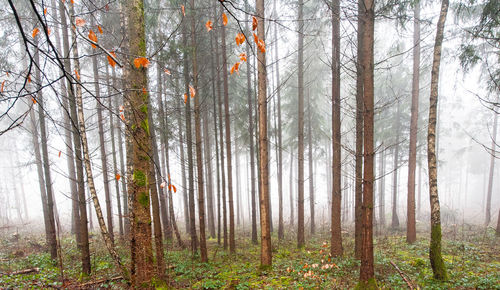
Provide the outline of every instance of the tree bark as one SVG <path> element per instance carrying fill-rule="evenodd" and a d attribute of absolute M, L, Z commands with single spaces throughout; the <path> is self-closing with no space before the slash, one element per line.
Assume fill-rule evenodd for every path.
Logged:
<path fill-rule="evenodd" d="M 111 241 L 114 242 L 113 223 L 113 219 L 111 199 L 109 186 L 108 169 L 106 147 L 104 132 L 104 122 L 102 110 L 102 105 L 100 88 L 99 83 L 99 74 L 98 65 L 97 54 L 92 55 L 92 63 L 94 82 L 95 96 L 97 103 L 98 129 L 100 149 L 101 160 L 102 168 L 102 172 L 104 188 L 107 219 L 107 226 Z M 93 18 L 91 18 L 91 27 L 95 26 Z"/>
<path fill-rule="evenodd" d="M 413 66 L 412 89 L 411 117 L 410 132 L 410 141 L 408 171 L 409 169 L 408 178 L 407 216 L 407 243 L 414 243 L 416 239 L 415 201 L 415 186 L 416 164 L 416 147 L 417 143 L 418 121 L 419 84 L 420 64 L 420 4 L 417 0 L 415 4 L 414 13 L 414 26 L 413 39 L 414 43 L 413 50 Z"/>
<path fill-rule="evenodd" d="M 228 78 L 226 46 L 226 38 L 225 27 L 226 26 L 222 25 L 222 67 L 223 77 L 224 99 L 225 130 L 226 151 L 227 179 L 228 195 L 229 217 L 229 247 L 231 253 L 235 253 L 236 249 L 235 242 L 235 233 L 234 212 L 233 195 L 232 172 L 231 136 L 230 115 L 229 106 L 229 97 Z"/>
<path fill-rule="evenodd" d="M 310 227 L 311 235 L 314 235 L 315 231 L 315 205 L 314 182 L 313 160 L 312 135 L 311 112 L 311 106 L 310 101 L 311 97 L 308 92 L 308 149 L 309 181 L 309 193 L 310 201 L 309 199 L 310 207 Z"/>
<path fill-rule="evenodd" d="M 356 130 L 355 153 L 355 175 L 354 198 L 354 210 L 355 232 L 355 258 L 360 259 L 361 257 L 362 239 L 362 214 L 363 192 L 363 121 L 364 112 L 363 101 L 363 68 L 362 61 L 364 60 L 363 51 L 363 36 L 365 29 L 362 17 L 364 10 L 363 0 L 358 0 L 357 45 L 357 63 L 356 67 L 357 71 L 356 86 L 356 115 L 355 126 Z"/>
<path fill-rule="evenodd" d="M 89 275 L 91 271 L 90 254 L 88 236 L 88 225 L 84 179 L 82 152 L 82 146 L 79 134 L 75 89 L 72 82 L 70 81 L 71 77 L 69 71 L 71 71 L 69 40 L 69 36 L 66 27 L 68 27 L 64 2 L 59 2 L 59 12 L 61 19 L 63 46 L 65 58 L 64 61 L 64 72 L 66 75 L 69 101 L 70 115 L 70 120 L 72 124 L 72 128 L 73 144 L 75 148 L 76 175 L 78 182 L 78 193 L 79 227 L 79 238 L 76 242 L 80 242 L 78 246 L 81 252 L 82 272 L 85 275 Z M 78 57 L 78 52 L 75 41 L 76 37 L 75 33 L 72 29 L 73 51 L 73 56 L 75 60 L 75 70 Z M 74 16 L 71 16 L 71 23 L 73 23 Z"/>
<path fill-rule="evenodd" d="M 441 10 L 438 22 L 433 55 L 433 61 L 431 75 L 430 105 L 429 110 L 429 120 L 427 141 L 428 143 L 428 153 L 429 190 L 431 213 L 431 236 L 429 256 L 435 279 L 442 280 L 447 280 L 446 268 L 441 253 L 441 231 L 440 210 L 438 190 L 437 175 L 436 140 L 436 126 L 437 116 L 438 94 L 439 71 L 444 30 L 445 23 L 449 4 L 449 0 L 442 0 Z"/>
<path fill-rule="evenodd" d="M 363 68 L 362 72 L 363 88 L 363 143 L 364 147 L 363 182 L 362 226 L 362 240 L 361 255 L 360 278 L 360 289 L 368 289 L 377 288 L 374 273 L 373 238 L 373 194 L 374 172 L 374 13 L 375 4 L 373 0 L 363 0 L 363 4 L 360 0 L 358 5 L 362 5 L 360 19 L 363 23 L 362 44 L 362 60 L 361 64 Z"/>
<path fill-rule="evenodd" d="M 198 207 L 200 239 L 200 246 L 201 262 L 208 262 L 205 231 L 205 211 L 204 188 L 203 161 L 203 152 L 201 130 L 202 132 L 201 123 L 201 110 L 200 103 L 201 93 L 198 92 L 198 77 L 197 50 L 196 37 L 195 16 L 196 18 L 194 0 L 190 0 L 191 8 L 191 42 L 192 50 L 193 72 L 193 86 L 197 94 L 194 98 L 194 107 L 195 129 L 195 137 L 197 168 L 198 198 Z"/>
<path fill-rule="evenodd" d="M 303 5 L 304 6 L 303 0 L 298 0 L 298 201 L 298 223 L 297 248 L 303 248 L 305 244 L 304 229 L 304 63 L 303 59 L 304 43 Z"/>
<path fill-rule="evenodd" d="M 386 149 L 385 147 L 381 149 L 381 150 L 379 158 L 379 171 L 380 169 L 379 184 L 379 224 L 382 229 L 385 228 L 385 223 L 386 225 L 385 218 L 385 163 Z"/>
<path fill-rule="evenodd" d="M 295 221 L 294 212 L 293 190 L 293 183 L 294 185 L 293 178 L 293 171 L 294 173 L 293 166 L 293 159 L 294 161 L 293 152 L 293 146 L 291 146 L 290 151 L 290 167 L 289 182 L 289 186 L 290 196 L 289 194 L 290 202 L 290 222 L 291 226 L 293 226 Z"/>
<path fill-rule="evenodd" d="M 332 160 L 332 184 L 331 227 L 331 255 L 335 257 L 343 255 L 341 228 L 341 206 L 342 202 L 341 179 L 341 165 L 342 161 L 341 156 L 341 118 L 340 114 L 341 110 L 340 85 L 340 0 L 333 0 L 331 5 L 332 13 L 332 101 Z"/>
<path fill-rule="evenodd" d="M 397 99 L 397 108 L 395 120 L 396 136 L 396 141 L 394 149 L 393 166 L 393 186 L 392 209 L 392 219 L 391 228 L 395 229 L 399 228 L 399 220 L 397 212 L 398 200 L 398 178 L 399 158 L 399 154 L 400 132 L 400 103 Z"/>
<path fill-rule="evenodd" d="M 491 155 L 490 160 L 490 164 L 488 184 L 488 188 L 486 201 L 485 214 L 485 222 L 484 224 L 487 228 L 491 220 L 491 202 L 493 186 L 495 168 L 496 158 L 496 153 L 495 155 L 496 150 L 493 149 L 497 146 L 496 139 L 497 139 L 498 115 L 495 111 L 494 114 L 493 128 L 492 137 L 492 148 L 490 155 Z"/>
<path fill-rule="evenodd" d="M 128 95 L 130 115 L 125 117 L 130 120 L 130 126 L 126 129 L 130 131 L 132 154 L 126 156 L 132 160 L 133 169 L 132 178 L 129 182 L 129 199 L 131 203 L 130 221 L 132 230 L 131 249 L 133 256 L 131 274 L 131 284 L 135 289 L 151 283 L 154 274 L 153 267 L 152 233 L 150 207 L 150 184 L 147 180 L 151 180 L 151 147 L 150 130 L 148 119 L 148 113 L 149 94 L 145 91 L 147 87 L 147 68 L 143 67 L 138 68 L 133 66 L 134 57 L 146 57 L 146 46 L 144 14 L 144 0 L 127 1 L 126 17 L 128 26 L 128 41 L 129 57 L 125 66 Z"/>
<path fill-rule="evenodd" d="M 259 128 L 259 156 L 260 160 L 259 167 L 261 176 L 259 185 L 260 189 L 260 213 L 261 235 L 261 267 L 265 268 L 272 266 L 271 240 L 269 218 L 269 190 L 268 186 L 269 180 L 269 175 L 267 123 L 267 98 L 266 89 L 267 85 L 266 74 L 266 57 L 265 52 L 258 50 L 257 54 L 258 68 L 258 108 L 259 120 L 258 124 Z M 265 27 L 264 19 L 265 15 L 264 0 L 256 0 L 256 17 L 258 21 L 257 30 L 257 35 L 259 39 L 265 42 Z"/>

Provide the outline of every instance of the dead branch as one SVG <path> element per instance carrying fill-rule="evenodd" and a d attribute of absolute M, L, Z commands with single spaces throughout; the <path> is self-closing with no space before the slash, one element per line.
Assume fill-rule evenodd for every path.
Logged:
<path fill-rule="evenodd" d="M 397 270 L 399 274 L 407 284 L 410 290 L 411 289 L 415 289 L 415 288 L 411 282 L 411 280 L 405 276 L 408 276 L 401 270 L 400 269 L 394 262 L 390 261 L 390 264 Z"/>
<path fill-rule="evenodd" d="M 7 276 L 20 275 L 24 274 L 37 273 L 39 272 L 39 268 L 29 268 L 31 269 L 26 269 L 13 272 L 7 273 L 0 273 L 0 277 L 3 276 Z"/>

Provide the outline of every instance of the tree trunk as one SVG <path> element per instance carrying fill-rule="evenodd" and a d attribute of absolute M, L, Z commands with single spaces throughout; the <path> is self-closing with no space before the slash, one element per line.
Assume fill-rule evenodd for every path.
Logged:
<path fill-rule="evenodd" d="M 127 2 L 128 46 L 130 55 L 125 67 L 126 76 L 129 92 L 128 98 L 130 112 L 130 116 L 126 116 L 130 121 L 130 126 L 126 129 L 131 131 L 132 149 L 131 155 L 126 157 L 132 159 L 133 169 L 132 178 L 129 182 L 129 198 L 133 209 L 130 213 L 132 233 L 131 248 L 132 253 L 135 257 L 132 264 L 131 277 L 132 287 L 137 288 L 151 284 L 153 276 L 153 261 L 150 204 L 150 185 L 148 181 L 152 179 L 150 168 L 151 164 L 149 155 L 151 151 L 150 129 L 148 123 L 148 113 L 149 93 L 142 91 L 147 88 L 147 67 L 134 67 L 132 63 L 135 57 L 146 57 L 144 10 L 144 0 L 135 0 Z"/>
<path fill-rule="evenodd" d="M 385 218 L 385 164 L 386 148 L 384 147 L 381 151 L 379 155 L 379 171 L 380 169 L 379 184 L 379 224 L 382 229 L 385 228 L 385 223 L 386 225 Z"/>
<path fill-rule="evenodd" d="M 341 118 L 340 114 L 341 110 L 340 85 L 340 0 L 333 0 L 331 5 L 332 13 L 332 101 L 332 150 L 333 154 L 332 159 L 332 179 L 331 232 L 331 255 L 335 257 L 343 254 L 341 230 L 341 206 L 342 202 L 341 181 L 341 165 L 342 161 L 341 152 Z"/>
<path fill-rule="evenodd" d="M 113 171 L 115 174 L 114 182 L 115 186 L 116 197 L 118 214 L 119 230 L 119 236 L 123 241 L 124 235 L 123 223 L 122 216 L 122 212 L 121 199 L 119 187 L 119 181 L 116 177 L 118 170 L 116 150 L 115 139 L 115 132 L 114 113 L 115 115 L 114 109 L 115 109 L 113 105 L 112 98 L 116 98 L 111 92 L 109 88 L 111 88 L 109 80 L 110 79 L 109 70 L 108 66 L 106 64 L 106 84 L 108 88 L 107 95 L 108 101 L 107 105 L 109 110 L 109 124 L 111 136 L 112 154 L 113 167 Z"/>
<path fill-rule="evenodd" d="M 209 125 L 210 125 L 208 115 L 209 107 L 205 106 L 203 113 L 203 125 L 204 145 L 205 163 L 207 167 L 207 204 L 208 222 L 208 226 L 210 234 L 210 238 L 216 238 L 215 220 L 214 216 L 213 193 L 213 186 L 212 163 L 211 146 L 210 142 Z"/>
<path fill-rule="evenodd" d="M 83 275 L 89 275 L 91 271 L 90 256 L 88 236 L 88 225 L 84 179 L 81 142 L 78 130 L 78 122 L 76 101 L 76 97 L 73 85 L 74 84 L 70 81 L 71 77 L 68 72 L 71 71 L 69 40 L 68 32 L 66 28 L 68 27 L 66 15 L 66 10 L 63 2 L 59 2 L 59 12 L 61 19 L 62 35 L 64 54 L 66 56 L 64 60 L 64 72 L 66 75 L 69 100 L 70 118 L 72 125 L 73 144 L 75 148 L 76 175 L 78 182 L 78 190 L 79 232 L 78 247 L 81 251 L 82 271 Z M 72 29 L 72 39 L 74 44 L 73 49 L 73 57 L 75 57 L 75 70 L 76 68 L 77 58 L 74 54 L 78 52 L 74 40 L 76 37 L 75 33 Z M 74 16 L 71 16 L 71 23 L 73 23 Z"/>
<path fill-rule="evenodd" d="M 291 226 L 293 226 L 295 221 L 294 212 L 293 189 L 293 183 L 294 185 L 293 178 L 293 171 L 294 173 L 293 166 L 293 159 L 294 161 L 293 152 L 293 146 L 291 146 L 290 151 L 290 172 L 289 177 L 290 203 L 290 222 Z"/>
<path fill-rule="evenodd" d="M 365 11 L 363 10 L 364 6 L 364 0 L 359 0 L 358 3 L 357 54 L 357 63 L 356 67 L 357 71 L 356 76 L 356 116 L 355 125 L 356 129 L 355 154 L 355 175 L 354 198 L 354 210 L 355 232 L 355 258 L 359 259 L 361 258 L 362 236 L 362 214 L 363 192 L 363 118 L 364 114 L 363 93 L 363 68 L 362 61 L 364 60 L 363 55 L 363 35 L 365 30 L 362 15 Z"/>
<path fill-rule="evenodd" d="M 414 43 L 413 50 L 413 68 L 412 91 L 411 115 L 409 152 L 408 175 L 408 186 L 407 209 L 407 243 L 414 243 L 416 239 L 415 201 L 415 186 L 416 164 L 416 147 L 417 143 L 418 121 L 419 84 L 420 64 L 420 4 L 417 0 L 415 4 L 414 13 L 414 26 L 413 39 Z"/>
<path fill-rule="evenodd" d="M 44 101 L 42 93 L 42 81 L 40 69 L 40 61 L 38 45 L 38 40 L 36 37 L 34 41 L 35 47 L 34 59 L 35 67 L 35 83 L 37 94 L 39 126 L 40 126 L 40 135 L 41 157 L 44 175 L 46 193 L 47 215 L 48 237 L 47 239 L 50 253 L 53 260 L 58 259 L 57 250 L 57 241 L 54 208 L 53 189 L 50 168 L 50 162 L 48 153 L 47 136 L 46 123 L 45 125 Z"/>
<path fill-rule="evenodd" d="M 195 18 L 196 17 L 194 0 L 190 0 L 191 8 L 191 43 L 193 67 L 193 86 L 196 92 L 199 93 L 194 99 L 195 136 L 197 168 L 198 194 L 198 207 L 200 239 L 200 244 L 201 262 L 208 262 L 205 231 L 205 212 L 203 168 L 203 154 L 201 130 L 202 130 L 201 125 L 200 101 L 201 95 L 198 91 L 198 78 L 197 55 L 196 33 Z"/>
<path fill-rule="evenodd" d="M 364 153 L 363 176 L 363 194 L 362 217 L 362 236 L 360 278 L 360 289 L 371 289 L 376 287 L 374 272 L 373 239 L 373 194 L 374 172 L 374 13 L 374 9 L 375 5 L 373 0 L 363 0 L 361 10 L 360 20 L 363 22 L 362 45 L 362 60 L 361 64 L 363 68 L 362 74 L 363 86 L 363 134 Z"/>
<path fill-rule="evenodd" d="M 268 186 L 269 180 L 269 175 L 267 121 L 266 68 L 266 61 L 265 52 L 258 50 L 257 54 L 258 64 L 258 108 L 259 120 L 258 124 L 259 128 L 259 159 L 260 157 L 259 169 L 261 176 L 259 185 L 260 189 L 260 213 L 261 235 L 261 268 L 271 267 L 272 263 L 272 253 L 269 217 L 269 190 Z M 256 16 L 258 21 L 257 32 L 258 39 L 265 42 L 265 30 L 264 19 L 265 15 L 264 0 L 256 0 Z"/>
<path fill-rule="evenodd" d="M 497 124 L 498 114 L 494 111 L 494 117 L 492 137 L 492 147 L 490 155 L 491 155 L 490 160 L 490 167 L 489 171 L 488 188 L 486 201 L 485 214 L 485 227 L 489 227 L 488 226 L 491 220 L 491 202 L 493 186 L 495 168 L 496 156 L 494 148 L 497 146 L 496 140 L 497 134 Z"/>
<path fill-rule="evenodd" d="M 308 151 L 309 179 L 310 211 L 310 225 L 311 235 L 315 234 L 315 206 L 314 187 L 314 183 L 313 160 L 312 137 L 311 111 L 311 106 L 310 101 L 311 97 L 308 92 Z"/>
<path fill-rule="evenodd" d="M 394 149 L 393 166 L 393 186 L 392 209 L 392 219 L 391 228 L 395 229 L 399 228 L 399 220 L 397 212 L 398 202 L 398 178 L 399 156 L 400 130 L 400 103 L 397 99 L 397 110 L 395 119 L 396 137 L 395 145 Z"/>
<path fill-rule="evenodd" d="M 198 246 L 195 218 L 194 188 L 194 175 L 192 134 L 191 115 L 189 75 L 188 50 L 188 25 L 187 20 L 183 19 L 184 22 L 183 27 L 183 43 L 185 50 L 183 55 L 184 67 L 185 97 L 186 130 L 186 134 L 188 165 L 188 180 L 189 186 L 188 193 L 189 201 L 188 199 L 189 209 L 189 230 L 191 241 L 191 251 L 193 255 L 197 252 Z"/>
<path fill-rule="evenodd" d="M 299 249 L 305 246 L 304 228 L 304 63 L 303 59 L 304 43 L 303 5 L 304 7 L 303 0 L 298 0 L 298 201 L 298 228 L 297 245 Z"/>
<path fill-rule="evenodd" d="M 249 114 L 248 125 L 250 153 L 250 179 L 251 187 L 250 185 L 251 203 L 251 230 L 252 242 L 255 246 L 258 244 L 257 235 L 257 228 L 256 205 L 256 199 L 255 176 L 254 135 L 254 131 L 253 106 L 251 86 L 251 69 L 250 62 L 248 61 L 246 62 L 247 76 L 247 99 Z M 245 16 L 246 30 L 248 30 L 248 16 L 246 13 Z M 247 56 L 250 56 L 249 46 L 247 44 L 246 48 L 246 52 Z M 246 7 L 249 12 L 248 0 L 245 1 Z"/>
<path fill-rule="evenodd" d="M 231 130 L 230 121 L 229 98 L 228 78 L 227 69 L 226 41 L 225 26 L 223 24 L 222 29 L 222 64 L 224 96 L 224 101 L 225 129 L 226 137 L 225 135 L 226 147 L 227 169 L 228 202 L 229 210 L 229 247 L 231 253 L 235 253 L 235 235 L 233 195 L 232 174 L 232 166 L 231 143 Z"/>
<path fill-rule="evenodd" d="M 428 161 L 429 187 L 431 214 L 431 236 L 429 256 L 435 279 L 442 280 L 446 280 L 447 277 L 445 265 L 441 253 L 441 232 L 440 209 L 438 192 L 437 175 L 436 140 L 436 125 L 437 115 L 438 93 L 439 72 L 444 28 L 449 2 L 448 0 L 443 0 L 437 27 L 433 56 L 433 60 L 431 76 L 430 104 L 429 111 L 429 120 L 427 142 L 428 140 Z"/>
<path fill-rule="evenodd" d="M 94 82 L 95 96 L 97 103 L 98 128 L 100 153 L 102 168 L 102 173 L 104 186 L 107 221 L 107 226 L 111 241 L 114 242 L 113 225 L 113 219 L 111 199 L 109 186 L 108 171 L 106 148 L 105 138 L 104 133 L 104 122 L 102 110 L 102 103 L 99 82 L 99 76 L 97 54 L 92 55 L 92 63 Z M 93 18 L 91 18 L 91 27 L 95 26 Z"/>

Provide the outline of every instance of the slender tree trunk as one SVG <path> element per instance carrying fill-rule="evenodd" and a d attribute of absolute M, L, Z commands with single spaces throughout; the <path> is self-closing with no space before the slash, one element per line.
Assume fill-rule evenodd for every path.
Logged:
<path fill-rule="evenodd" d="M 490 160 L 490 164 L 488 184 L 488 188 L 486 201 L 485 214 L 485 227 L 489 227 L 488 226 L 491 220 L 491 202 L 493 186 L 494 178 L 495 167 L 496 157 L 495 151 L 496 150 L 492 149 L 490 155 L 491 155 Z M 494 114 L 493 128 L 492 137 L 492 147 L 490 148 L 495 148 L 497 145 L 496 141 L 497 133 L 497 129 L 498 115 L 495 111 Z"/>
<path fill-rule="evenodd" d="M 397 99 L 397 109 L 395 121 L 396 133 L 396 141 L 394 149 L 393 166 L 393 187 L 392 210 L 392 219 L 391 228 L 395 229 L 399 228 L 399 220 L 397 212 L 398 202 L 398 180 L 399 158 L 399 154 L 400 132 L 400 103 Z"/>
<path fill-rule="evenodd" d="M 355 125 L 356 129 L 355 154 L 355 173 L 354 196 L 354 210 L 355 232 L 355 256 L 357 259 L 361 259 L 362 236 L 362 214 L 363 192 L 363 133 L 363 118 L 364 114 L 363 93 L 363 68 L 362 61 L 364 60 L 363 51 L 363 36 L 365 29 L 364 24 L 366 23 L 361 19 L 364 12 L 364 0 L 359 0 L 358 3 L 357 53 L 357 59 L 356 98 L 356 116 Z"/>
<path fill-rule="evenodd" d="M 233 196 L 232 173 L 232 165 L 231 142 L 230 110 L 229 109 L 229 94 L 228 81 L 227 66 L 226 43 L 226 39 L 225 26 L 223 25 L 221 30 L 222 34 L 222 64 L 224 96 L 224 104 L 225 126 L 225 132 L 227 167 L 227 177 L 228 195 L 229 217 L 229 247 L 231 253 L 235 253 L 236 248 L 235 243 L 235 238 L 234 211 Z"/>
<path fill-rule="evenodd" d="M 205 106 L 203 113 L 203 124 L 204 146 L 205 162 L 207 169 L 207 204 L 208 222 L 208 226 L 211 238 L 216 238 L 216 233 L 215 224 L 213 198 L 213 187 L 212 164 L 212 160 L 210 138 L 209 129 L 210 125 L 208 115 L 209 107 Z"/>
<path fill-rule="evenodd" d="M 205 210 L 203 168 L 203 155 L 201 125 L 201 110 L 200 103 L 201 93 L 194 97 L 195 136 L 197 168 L 198 194 L 198 207 L 200 239 L 200 244 L 201 262 L 208 262 L 205 231 Z M 193 86 L 196 92 L 198 89 L 198 77 L 197 50 L 196 37 L 195 16 L 196 18 L 194 0 L 190 0 L 191 8 L 191 42 L 192 50 L 193 72 Z"/>
<path fill-rule="evenodd" d="M 409 171 L 408 176 L 408 186 L 407 209 L 407 242 L 411 244 L 416 241 L 416 231 L 415 208 L 415 186 L 416 164 L 416 147 L 417 143 L 418 121 L 419 84 L 420 64 L 420 4 L 417 0 L 415 4 L 414 13 L 414 26 L 413 39 L 414 43 L 413 50 L 413 67 L 412 90 L 411 116 L 410 133 L 409 161 L 408 166 Z"/>
<path fill-rule="evenodd" d="M 186 134 L 188 166 L 188 178 L 189 186 L 188 193 L 189 201 L 188 199 L 189 209 L 189 231 L 191 239 L 191 251 L 193 255 L 197 252 L 198 246 L 195 218 L 194 188 L 194 176 L 193 153 L 191 114 L 190 96 L 189 73 L 188 52 L 187 54 L 188 42 L 188 24 L 187 19 L 184 19 L 183 30 L 183 43 L 185 48 L 186 48 L 183 56 L 184 66 L 185 98 L 186 130 Z"/>
<path fill-rule="evenodd" d="M 293 190 L 293 184 L 295 184 L 293 181 L 293 171 L 294 173 L 293 166 L 293 159 L 294 161 L 293 152 L 293 146 L 291 146 L 290 151 L 290 166 L 289 183 L 290 189 L 289 187 L 290 193 L 290 222 L 291 226 L 293 226 L 295 221 L 294 212 Z"/>
<path fill-rule="evenodd" d="M 80 225 L 79 223 L 80 217 L 78 209 L 78 199 L 75 162 L 73 153 L 72 134 L 72 123 L 69 114 L 70 110 L 69 105 L 69 95 L 65 80 L 60 82 L 63 99 L 63 112 L 65 128 L 64 134 L 66 145 L 66 152 L 68 175 L 70 185 L 72 204 L 72 228 L 71 232 L 75 235 L 78 245 L 79 235 L 79 229 Z M 55 33 L 57 51 L 66 59 L 68 51 L 62 52 L 61 36 L 60 33 Z M 56 4 L 55 0 L 51 0 L 52 10 L 52 15 L 57 15 L 58 9 L 59 8 Z M 60 28 L 66 31 L 66 37 L 67 35 L 67 29 L 65 26 Z M 66 15 L 64 15 L 65 20 L 66 22 Z M 62 19 L 62 15 L 58 16 Z"/>
<path fill-rule="evenodd" d="M 70 114 L 70 118 L 72 125 L 73 144 L 75 148 L 76 175 L 78 182 L 78 189 L 79 232 L 77 242 L 80 242 L 78 246 L 81 252 L 82 272 L 85 275 L 89 275 L 91 271 L 90 254 L 88 236 L 88 224 L 84 180 L 82 150 L 82 146 L 79 134 L 75 89 L 68 72 L 71 71 L 69 40 L 68 32 L 66 28 L 68 27 L 66 15 L 66 10 L 63 2 L 59 2 L 59 12 L 61 19 L 62 35 L 64 54 L 66 56 L 64 60 L 64 73 L 66 74 Z M 75 60 L 75 70 L 78 57 L 76 43 L 74 40 L 76 37 L 75 33 L 72 29 L 73 49 L 73 56 Z M 71 23 L 73 23 L 74 16 L 71 16 Z"/>
<path fill-rule="evenodd" d="M 298 0 L 298 201 L 298 228 L 297 245 L 299 249 L 305 246 L 304 228 L 304 63 L 303 59 L 304 43 L 303 5 L 304 6 L 303 0 Z"/>
<path fill-rule="evenodd" d="M 386 152 L 385 148 L 383 148 L 380 153 L 379 162 L 379 168 L 380 172 L 379 183 L 379 222 L 381 229 L 385 228 L 385 223 L 386 225 L 385 218 L 385 160 Z"/>
<path fill-rule="evenodd" d="M 310 102 L 311 97 L 308 92 L 308 151 L 309 179 L 310 211 L 310 217 L 311 235 L 315 234 L 315 204 L 314 183 L 313 159 L 312 136 L 311 112 L 311 106 Z"/>
<path fill-rule="evenodd" d="M 435 279 L 442 280 L 447 280 L 446 268 L 441 253 L 441 232 L 440 209 L 438 192 L 437 173 L 436 142 L 436 125 L 437 115 L 438 93 L 439 72 L 444 29 L 448 9 L 449 1 L 443 0 L 442 2 L 440 14 L 438 22 L 433 55 L 433 61 L 431 75 L 430 105 L 429 110 L 429 120 L 427 142 L 428 140 L 428 161 L 429 187 L 431 214 L 431 236 L 429 256 Z"/>
<path fill-rule="evenodd" d="M 363 124 L 364 163 L 363 166 L 364 171 L 363 178 L 363 194 L 362 217 L 362 240 L 361 255 L 360 278 L 360 289 L 368 289 L 377 288 L 375 280 L 374 271 L 373 240 L 373 194 L 374 172 L 374 13 L 375 4 L 373 0 L 363 0 L 361 10 L 360 20 L 363 22 L 362 45 L 363 55 L 361 64 L 363 68 L 362 74 L 363 86 Z"/>
<path fill-rule="evenodd" d="M 417 163 L 419 164 L 418 169 L 419 167 L 418 176 L 418 194 L 417 211 L 417 216 L 420 217 L 421 215 L 421 198 L 422 180 L 422 162 L 420 161 Z M 419 156 L 419 160 L 421 159 Z"/>
<path fill-rule="evenodd" d="M 259 128 L 259 159 L 260 157 L 259 169 L 261 176 L 259 185 L 260 189 L 260 213 L 261 235 L 261 267 L 271 267 L 272 264 L 271 241 L 269 218 L 269 190 L 268 186 L 269 182 L 269 175 L 267 121 L 266 70 L 266 57 L 265 52 L 258 50 L 257 54 L 258 68 L 258 108 L 259 120 L 258 124 Z M 256 0 L 256 16 L 258 21 L 257 30 L 257 35 L 259 39 L 265 42 L 265 27 L 264 19 L 265 15 L 264 0 Z"/>
<path fill-rule="evenodd" d="M 254 131 L 253 106 L 251 84 L 251 71 L 250 62 L 248 61 L 246 62 L 247 76 L 247 100 L 249 112 L 248 127 L 249 136 L 250 158 L 250 175 L 251 212 L 251 230 L 252 242 L 255 246 L 258 244 L 257 235 L 257 228 L 256 205 L 256 199 L 255 176 L 254 135 Z M 248 30 L 248 16 L 246 13 L 245 16 L 246 30 Z M 247 56 L 250 56 L 249 46 L 247 44 L 246 48 L 246 52 Z M 246 7 L 249 12 L 248 0 L 245 1 Z"/>
<path fill-rule="evenodd" d="M 48 153 L 47 132 L 45 121 L 44 104 L 44 98 L 42 94 L 42 81 L 40 69 L 40 61 L 38 45 L 38 40 L 36 37 L 34 41 L 35 47 L 34 59 L 35 65 L 35 84 L 37 93 L 38 111 L 38 115 L 40 131 L 40 135 L 41 157 L 43 169 L 46 192 L 47 215 L 48 237 L 47 239 L 50 253 L 53 260 L 58 259 L 57 250 L 57 237 L 55 220 L 53 191 L 50 167 L 50 162 Z"/>
<path fill-rule="evenodd" d="M 104 186 L 107 221 L 107 225 L 111 241 L 114 242 L 113 225 L 113 219 L 111 199 L 109 185 L 108 170 L 107 159 L 106 146 L 104 132 L 104 122 L 102 110 L 102 103 L 99 82 L 99 76 L 97 54 L 92 55 L 92 62 L 94 81 L 95 96 L 97 101 L 98 130 L 99 138 L 100 150 L 102 169 L 102 173 Z M 91 25 L 92 27 L 95 25 L 92 17 Z"/>
<path fill-rule="evenodd" d="M 332 99 L 332 150 L 333 154 L 332 159 L 332 182 L 331 229 L 331 255 L 335 257 L 343 255 L 341 228 L 341 206 L 342 202 L 341 181 L 341 165 L 342 161 L 341 152 L 341 118 L 340 114 L 341 110 L 340 85 L 340 0 L 333 0 L 331 5 L 332 11 Z"/>
<path fill-rule="evenodd" d="M 124 236 L 124 232 L 122 216 L 122 212 L 121 199 L 119 187 L 119 181 L 116 177 L 116 174 L 118 174 L 117 155 L 116 156 L 115 133 L 114 113 L 114 108 L 112 98 L 117 98 L 111 93 L 110 88 L 107 92 L 108 103 L 107 103 L 109 111 L 109 124 L 111 136 L 112 154 L 113 167 L 113 171 L 115 174 L 114 182 L 115 186 L 116 197 L 118 214 L 119 232 L 120 239 L 123 240 Z M 109 70 L 108 66 L 106 66 L 106 83 L 107 87 L 111 88 L 109 80 L 110 79 Z"/>
<path fill-rule="evenodd" d="M 186 232 L 190 232 L 189 218 L 188 199 L 188 191 L 186 179 L 185 160 L 184 143 L 184 139 L 183 135 L 184 135 L 182 128 L 181 119 L 182 110 L 179 110 L 178 115 L 177 121 L 178 121 L 179 134 L 180 160 L 181 168 L 182 188 L 182 192 L 184 212 L 184 219 L 186 230 Z M 177 101 L 177 105 L 180 109 L 180 100 Z M 186 74 L 189 78 L 189 73 L 184 72 L 185 78 Z M 187 66 L 188 65 L 184 64 L 184 69 L 187 70 Z"/>

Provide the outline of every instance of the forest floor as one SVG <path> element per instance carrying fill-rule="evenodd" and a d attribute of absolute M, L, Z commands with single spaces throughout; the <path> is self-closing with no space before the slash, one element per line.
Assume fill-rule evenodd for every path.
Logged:
<path fill-rule="evenodd" d="M 359 261 L 353 258 L 354 241 L 351 234 L 344 234 L 344 257 L 329 260 L 329 238 L 327 233 L 321 233 L 309 238 L 304 249 L 298 251 L 294 240 L 287 240 L 280 242 L 273 235 L 273 266 L 271 270 L 259 270 L 260 248 L 252 244 L 248 233 L 241 233 L 237 239 L 237 254 L 231 255 L 218 245 L 216 240 L 208 239 L 209 263 L 200 263 L 197 258 L 193 260 L 189 251 L 171 247 L 166 251 L 167 269 L 167 282 L 158 282 L 158 288 L 231 289 L 252 289 L 256 288 L 317 289 L 352 288 L 356 286 L 359 275 Z M 473 289 L 500 289 L 500 238 L 495 237 L 493 229 L 487 231 L 470 228 L 469 230 L 457 229 L 443 232 L 443 252 L 449 278 L 447 282 L 440 282 L 433 279 L 428 256 L 428 233 L 421 233 L 418 237 L 418 242 L 412 245 L 406 244 L 404 232 L 389 232 L 375 236 L 375 269 L 378 286 L 385 289 L 406 288 L 410 284 L 414 287 L 429 289 Z M 64 272 L 64 281 L 59 267 L 51 261 L 50 256 L 44 252 L 44 238 L 39 236 L 15 236 L 3 237 L 0 242 L 0 288 L 76 288 L 80 286 L 119 289 L 127 287 L 121 279 L 111 280 L 118 274 L 98 234 L 94 234 L 91 241 L 92 263 L 92 275 L 88 277 L 81 277 L 79 271 L 79 256 L 74 239 L 68 236 L 62 238 L 62 252 Z M 125 245 L 118 243 L 118 250 L 127 263 L 128 249 Z M 37 268 L 35 273 L 12 275 L 8 274 L 16 271 Z"/>

